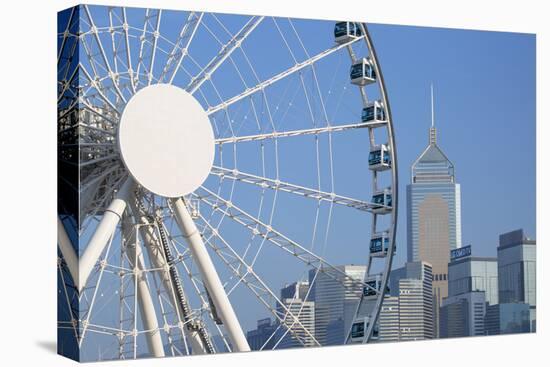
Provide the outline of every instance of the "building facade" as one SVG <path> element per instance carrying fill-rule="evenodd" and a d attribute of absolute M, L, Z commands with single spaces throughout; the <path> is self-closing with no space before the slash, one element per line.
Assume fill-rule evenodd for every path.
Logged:
<path fill-rule="evenodd" d="M 400 340 L 399 319 L 399 297 L 389 296 L 385 296 L 380 313 L 379 320 L 379 342 L 387 342 L 398 341 Z"/>
<path fill-rule="evenodd" d="M 530 321 L 532 330 L 536 330 L 536 240 L 527 238 L 524 234 L 522 229 L 500 235 L 499 242 L 499 247 L 497 248 L 498 266 L 499 292 L 499 303 L 503 304 L 514 303 L 524 303 L 529 305 L 530 309 Z"/>
<path fill-rule="evenodd" d="M 472 292 L 484 292 L 487 302 L 491 305 L 498 304 L 498 273 L 497 258 L 483 257 L 473 257 L 469 256 L 451 261 L 448 265 L 448 296 L 451 297 Z"/>
<path fill-rule="evenodd" d="M 529 304 L 523 303 L 503 303 L 489 306 L 488 305 L 485 320 L 485 334 L 488 335 L 510 334 L 517 333 L 526 333 L 534 331 L 530 319 L 530 308 Z"/>
<path fill-rule="evenodd" d="M 484 291 L 476 291 L 472 292 L 467 292 L 456 295 L 450 296 L 444 299 L 440 311 L 440 338 L 449 338 L 471 336 L 478 336 L 485 335 L 486 296 Z"/>
<path fill-rule="evenodd" d="M 433 126 L 430 130 L 428 145 L 412 166 L 411 182 L 407 187 L 407 257 L 409 262 L 418 261 L 425 261 L 432 265 L 434 278 L 433 285 L 435 308 L 435 316 L 437 321 L 439 307 L 443 298 L 447 297 L 448 293 L 447 279 L 448 275 L 449 251 L 461 247 L 461 195 L 460 186 L 455 180 L 454 166 L 437 144 L 436 130 Z"/>
<path fill-rule="evenodd" d="M 278 324 L 272 322 L 271 318 L 265 318 L 257 321 L 257 329 L 248 331 L 246 337 L 251 350 L 259 350 L 266 349 L 268 350 L 273 348 L 276 340 L 273 336 L 273 334 L 278 332 Z"/>
<path fill-rule="evenodd" d="M 293 331 L 286 333 L 278 345 L 276 345 L 279 349 L 306 346 L 314 346 L 315 342 L 314 338 L 315 332 L 315 306 L 314 301 L 305 301 L 309 288 L 309 282 L 295 282 L 281 289 L 281 301 L 286 309 L 286 312 L 279 304 L 277 309 L 284 323 L 283 332 L 289 329 Z"/>
<path fill-rule="evenodd" d="M 424 262 L 405 263 L 404 272 L 405 278 L 399 279 L 398 284 L 399 293 L 398 297 L 399 315 L 399 340 L 414 340 L 431 339 L 435 337 L 433 294 L 432 283 L 433 285 L 433 276 L 431 264 Z"/>
<path fill-rule="evenodd" d="M 366 266 L 362 265 L 344 265 L 336 267 L 348 276 L 346 278 L 340 273 L 330 269 L 324 269 L 318 272 L 313 269 L 309 272 L 309 283 L 311 288 L 308 300 L 314 302 L 315 324 L 315 338 L 322 345 L 340 345 L 344 343 L 345 338 L 351 327 L 355 314 L 356 308 L 362 293 L 362 287 L 360 283 L 352 281 L 352 279 L 363 281 L 366 271 Z"/>

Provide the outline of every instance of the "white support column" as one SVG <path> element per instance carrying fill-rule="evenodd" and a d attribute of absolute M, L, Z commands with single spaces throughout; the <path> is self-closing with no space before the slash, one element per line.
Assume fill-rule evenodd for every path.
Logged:
<path fill-rule="evenodd" d="M 205 285 L 208 290 L 213 302 L 231 340 L 235 351 L 250 351 L 250 348 L 231 304 L 226 293 L 212 261 L 207 251 L 204 243 L 197 228 L 188 211 L 182 198 L 172 200 L 175 215 L 182 233 L 188 243 L 195 261 L 198 267 Z"/>
<path fill-rule="evenodd" d="M 59 217 L 57 217 L 58 239 L 58 246 L 67 266 L 72 278 L 75 287 L 78 287 L 79 280 L 78 265 L 78 257 L 64 226 L 64 225 Z"/>
<path fill-rule="evenodd" d="M 103 216 L 89 242 L 88 245 L 80 259 L 79 266 L 79 282 L 78 289 L 80 293 L 84 287 L 98 259 L 114 233 L 124 211 L 126 207 L 129 196 L 134 186 L 134 182 L 132 178 L 128 177 L 119 190 L 116 197 L 105 211 Z"/>
<path fill-rule="evenodd" d="M 145 334 L 150 353 L 155 357 L 164 357 L 165 353 L 158 325 L 155 309 L 146 278 L 142 248 L 136 238 L 135 231 L 130 222 L 122 224 L 124 225 L 123 233 L 127 234 L 126 243 L 126 251 L 130 265 L 134 270 L 134 278 L 137 277 L 137 294 L 140 311 L 145 330 L 151 330 Z"/>
<path fill-rule="evenodd" d="M 174 294 L 175 290 L 173 288 L 170 278 L 169 271 L 169 267 L 166 261 L 159 243 L 151 226 L 141 225 L 139 228 L 140 234 L 143 240 L 150 259 L 154 267 L 158 269 L 163 269 L 163 271 L 158 272 L 164 288 L 167 293 L 168 297 L 174 308 L 178 310 L 180 316 L 183 314 L 183 309 L 176 299 Z M 205 354 L 206 350 L 199 336 L 198 332 L 190 330 L 184 327 L 184 332 L 191 345 L 192 349 L 194 355 Z M 130 202 L 130 208 L 137 223 L 142 224 L 147 224 L 147 219 L 143 217 L 132 199 Z"/>

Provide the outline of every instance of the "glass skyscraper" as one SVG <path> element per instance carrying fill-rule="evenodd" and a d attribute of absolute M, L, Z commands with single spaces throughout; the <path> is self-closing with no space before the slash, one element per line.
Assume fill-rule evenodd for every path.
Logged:
<path fill-rule="evenodd" d="M 433 273 L 434 310 L 436 319 L 435 325 L 438 325 L 438 313 L 442 299 L 448 295 L 447 281 L 448 275 L 448 265 L 450 258 L 450 250 L 461 247 L 461 199 L 460 186 L 455 180 L 454 166 L 437 144 L 437 132 L 433 124 L 430 129 L 428 145 L 412 166 L 411 182 L 407 187 L 407 256 L 409 262 L 424 261 L 432 265 Z"/>
<path fill-rule="evenodd" d="M 524 303 L 529 305 L 530 311 L 531 330 L 535 330 L 536 310 L 536 240 L 527 238 L 524 234 L 522 229 L 500 235 L 497 251 L 498 262 L 499 304 L 520 303 Z"/>
<path fill-rule="evenodd" d="M 315 327 L 315 337 L 321 345 L 339 345 L 343 344 L 346 334 L 349 332 L 362 291 L 362 286 L 351 279 L 363 281 L 366 271 L 366 266 L 362 265 L 342 265 L 336 267 L 342 272 L 346 274 L 350 279 L 344 279 L 344 275 L 331 269 L 323 269 L 323 271 L 317 272 L 313 269 L 309 271 L 309 283 L 311 287 L 308 301 L 314 301 Z"/>
<path fill-rule="evenodd" d="M 497 258 L 483 257 L 474 257 L 470 256 L 464 258 L 458 259 L 450 262 L 448 270 L 448 293 L 449 297 L 455 296 L 471 292 L 484 292 L 485 296 L 485 301 L 492 305 L 498 303 L 498 281 Z"/>

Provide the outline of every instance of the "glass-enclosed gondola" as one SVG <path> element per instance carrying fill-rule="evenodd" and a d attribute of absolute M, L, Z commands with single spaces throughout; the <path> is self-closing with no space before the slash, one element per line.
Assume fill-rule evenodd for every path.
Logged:
<path fill-rule="evenodd" d="M 352 65 L 350 69 L 350 75 L 351 83 L 361 86 L 363 86 L 377 82 L 376 81 L 376 73 L 373 66 L 372 62 L 369 57 L 361 59 L 357 62 Z"/>
<path fill-rule="evenodd" d="M 389 248 L 390 242 L 389 235 L 388 231 L 383 231 L 385 232 L 375 233 L 372 237 L 370 243 L 370 255 L 374 257 L 382 257 L 386 256 Z M 394 252 L 395 254 L 395 247 Z"/>
<path fill-rule="evenodd" d="M 334 32 L 335 42 L 341 44 L 346 43 L 358 37 L 362 36 L 362 32 L 359 24 L 352 22 L 337 22 L 334 28 Z"/>
<path fill-rule="evenodd" d="M 368 329 L 370 320 L 369 317 L 361 317 L 363 318 L 358 318 L 353 322 L 351 330 L 351 342 L 362 342 L 365 336 L 365 334 Z M 377 340 L 379 335 L 378 325 L 374 325 L 372 333 L 371 340 Z"/>
<path fill-rule="evenodd" d="M 377 274 L 377 275 L 369 277 L 365 282 L 366 285 L 363 288 L 363 295 L 366 299 L 371 298 L 376 299 L 377 295 L 380 293 L 381 289 L 381 283 L 382 278 L 381 274 Z M 388 294 L 389 292 L 389 288 L 387 285 L 385 293 Z"/>
<path fill-rule="evenodd" d="M 372 207 L 371 209 L 373 213 L 378 214 L 386 214 L 392 212 L 392 195 L 390 187 L 385 189 L 374 193 L 372 197 Z"/>
<path fill-rule="evenodd" d="M 389 146 L 385 144 L 381 144 L 383 145 L 378 145 L 373 147 L 370 151 L 368 159 L 369 169 L 377 171 L 383 171 L 391 168 L 391 156 L 389 150 Z"/>
<path fill-rule="evenodd" d="M 378 100 L 368 103 L 366 107 L 363 108 L 361 118 L 363 123 L 368 123 L 370 127 L 376 127 L 381 126 L 387 123 L 386 113 L 382 102 Z"/>

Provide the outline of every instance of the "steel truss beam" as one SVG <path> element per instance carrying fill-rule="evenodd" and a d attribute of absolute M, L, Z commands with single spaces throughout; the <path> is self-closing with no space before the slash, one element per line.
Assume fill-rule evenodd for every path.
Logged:
<path fill-rule="evenodd" d="M 332 125 L 323 127 L 307 129 L 284 131 L 276 131 L 269 133 L 222 138 L 214 140 L 218 144 L 229 144 L 253 141 L 261 141 L 281 138 L 308 135 L 313 135 L 343 131 L 352 129 L 365 128 L 369 127 L 369 123 L 353 123 L 355 124 L 337 125 Z"/>
<path fill-rule="evenodd" d="M 205 241 L 240 281 L 249 288 L 258 299 L 272 314 L 279 322 L 281 322 L 300 343 L 305 346 L 308 338 L 316 345 L 320 346 L 319 342 L 291 311 L 280 300 L 255 272 L 253 268 L 239 255 L 219 233 L 203 216 L 199 214 L 200 217 L 205 226 L 202 234 L 205 239 L 207 234 L 211 235 Z M 280 316 L 282 314 L 270 305 L 276 304 L 283 310 L 285 314 L 290 316 L 294 326 L 287 325 L 288 319 Z M 222 245 L 217 245 L 212 239 L 217 238 Z M 305 335 L 300 335 L 297 331 L 302 331 Z"/>
<path fill-rule="evenodd" d="M 177 72 L 178 71 L 183 60 L 188 53 L 188 49 L 199 26 L 203 16 L 203 13 L 190 12 L 190 13 L 175 43 L 164 68 L 158 80 L 161 84 L 168 75 L 167 83 L 172 84 Z"/>
<path fill-rule="evenodd" d="M 242 43 L 264 18 L 265 17 L 258 17 L 254 16 L 244 26 L 230 41 L 223 46 L 221 50 L 201 71 L 197 76 L 195 76 L 186 88 L 187 91 L 192 94 L 207 80 L 209 80 L 211 76 L 236 49 L 240 47 Z"/>
<path fill-rule="evenodd" d="M 359 200 L 315 189 L 305 187 L 282 181 L 254 175 L 242 172 L 236 169 L 229 169 L 217 166 L 213 166 L 211 172 L 212 175 L 230 179 L 258 186 L 262 188 L 266 188 L 294 194 L 320 201 L 324 201 L 349 207 L 359 210 L 370 212 L 375 205 L 369 202 Z M 380 205 L 376 204 L 379 209 Z"/>
<path fill-rule="evenodd" d="M 201 190 L 207 193 L 202 195 L 196 191 L 193 195 L 214 210 L 219 212 L 248 229 L 255 235 L 259 236 L 287 252 L 306 264 L 316 269 L 344 285 L 347 285 L 346 281 L 361 287 L 366 287 L 378 293 L 380 293 L 376 288 L 369 285 L 362 281 L 353 278 L 341 270 L 329 263 L 325 260 L 284 235 L 280 232 L 244 211 L 231 202 L 221 197 L 203 186 L 201 186 Z M 212 202 L 209 198 L 213 199 Z"/>
<path fill-rule="evenodd" d="M 311 65 L 329 55 L 362 39 L 364 37 L 359 37 L 346 43 L 340 44 L 326 50 L 306 60 L 301 62 L 282 72 L 260 83 L 253 87 L 247 89 L 242 93 L 230 98 L 227 100 L 216 106 L 211 107 L 207 109 L 207 113 L 210 115 L 221 110 L 225 109 L 229 106 L 265 88 L 290 75 Z"/>

